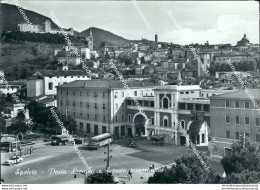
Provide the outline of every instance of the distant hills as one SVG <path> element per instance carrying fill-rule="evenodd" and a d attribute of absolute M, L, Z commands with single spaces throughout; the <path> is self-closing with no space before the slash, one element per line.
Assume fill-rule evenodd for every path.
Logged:
<path fill-rule="evenodd" d="M 0 3 L 0 32 L 2 35 L 3 31 L 17 31 L 17 26 L 21 23 L 25 23 L 25 21 L 23 17 L 20 13 L 18 9 L 15 5 Z M 79 32 L 75 31 L 75 35 L 79 35 L 83 37 L 88 37 L 91 29 L 94 40 L 94 47 L 98 48 L 100 47 L 102 42 L 103 42 L 107 45 L 120 45 L 118 46 L 126 45 L 130 42 L 129 41 L 123 38 L 108 31 L 101 29 L 93 27 L 90 28 L 81 32 Z M 29 10 L 23 9 L 26 15 L 31 23 L 44 26 L 43 23 L 44 25 L 45 20 L 49 19 L 51 22 L 51 27 L 55 29 L 56 29 L 60 28 L 51 20 L 51 18 L 45 16 Z"/>
<path fill-rule="evenodd" d="M 8 4 L 0 3 L 0 33 L 3 33 L 3 31 L 17 31 L 17 28 L 18 24 L 26 22 L 16 6 Z M 45 20 L 49 19 L 51 22 L 51 27 L 55 29 L 58 29 L 58 27 L 50 18 L 29 10 L 23 9 L 24 12 L 28 18 L 31 23 L 44 26 L 43 25 L 45 21 Z"/>
<path fill-rule="evenodd" d="M 125 39 L 124 38 L 114 34 L 108 31 L 94 27 L 90 27 L 89 29 L 85 30 L 78 34 L 81 36 L 88 37 L 90 33 L 90 29 L 91 30 L 94 40 L 94 45 L 96 48 L 101 46 L 102 41 L 103 42 L 107 45 L 114 45 L 121 46 L 129 44 L 129 41 Z"/>

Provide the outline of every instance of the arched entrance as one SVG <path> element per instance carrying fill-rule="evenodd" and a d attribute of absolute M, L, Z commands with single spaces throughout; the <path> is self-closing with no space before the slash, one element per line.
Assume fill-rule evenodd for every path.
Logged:
<path fill-rule="evenodd" d="M 146 120 L 142 114 L 139 114 L 135 116 L 134 119 L 135 134 L 138 136 L 145 135 L 145 126 Z"/>

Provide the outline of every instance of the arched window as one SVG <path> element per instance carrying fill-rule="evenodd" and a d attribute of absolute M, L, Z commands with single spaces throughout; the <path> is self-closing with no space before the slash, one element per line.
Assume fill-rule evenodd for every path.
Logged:
<path fill-rule="evenodd" d="M 163 108 L 164 108 L 168 109 L 169 105 L 169 102 L 167 97 L 163 98 Z"/>
<path fill-rule="evenodd" d="M 169 125 L 169 121 L 167 116 L 164 116 L 163 119 L 163 125 L 164 127 L 168 127 Z"/>

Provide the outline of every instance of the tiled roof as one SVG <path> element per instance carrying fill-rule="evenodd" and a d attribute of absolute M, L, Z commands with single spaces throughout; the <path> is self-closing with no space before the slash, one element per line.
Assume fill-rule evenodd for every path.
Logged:
<path fill-rule="evenodd" d="M 238 90 L 240 91 L 232 92 L 228 93 L 219 95 L 211 96 L 210 99 L 228 99 L 245 100 L 250 100 L 249 96 L 248 97 L 247 91 L 243 90 Z M 251 93 L 248 95 L 250 95 L 253 96 L 255 100 L 260 100 L 260 89 L 249 89 L 247 90 Z"/>
<path fill-rule="evenodd" d="M 68 83 L 64 84 L 58 87 L 59 88 L 65 88 L 69 87 L 74 88 L 85 88 L 83 87 L 90 88 L 124 88 L 124 84 L 120 81 L 112 80 L 77 80 L 79 81 L 75 81 Z M 125 82 L 128 86 L 129 87 L 136 87 L 151 86 L 155 86 L 155 84 L 150 82 L 142 81 L 125 81 Z"/>
<path fill-rule="evenodd" d="M 87 73 L 82 70 L 39 70 L 35 72 L 34 75 L 37 72 L 38 72 L 42 74 L 42 76 L 70 76 L 87 75 Z"/>

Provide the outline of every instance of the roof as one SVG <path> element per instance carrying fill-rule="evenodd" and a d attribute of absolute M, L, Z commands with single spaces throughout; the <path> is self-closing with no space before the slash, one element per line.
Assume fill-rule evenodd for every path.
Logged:
<path fill-rule="evenodd" d="M 224 55 L 216 55 L 213 57 L 232 57 L 243 56 L 247 56 L 252 57 L 252 55 L 248 54 L 226 54 Z"/>
<path fill-rule="evenodd" d="M 245 100 L 251 100 L 247 94 L 248 93 L 244 90 L 238 90 L 240 91 L 232 92 L 228 93 L 219 95 L 211 96 L 210 98 L 211 100 L 216 99 L 228 99 Z M 253 96 L 255 100 L 260 100 L 260 89 L 248 89 L 248 92 L 249 90 L 251 96 Z"/>
<path fill-rule="evenodd" d="M 102 80 L 95 79 L 97 80 L 79 80 L 68 83 L 62 85 L 57 87 L 58 88 L 96 88 L 105 88 L 109 89 L 114 88 L 124 88 L 124 83 L 118 80 L 117 81 L 113 80 L 106 80 L 100 79 Z M 130 81 L 126 80 L 124 81 L 128 86 L 129 87 L 136 87 L 151 86 L 151 87 L 155 86 L 154 83 L 149 82 L 145 81 Z"/>
<path fill-rule="evenodd" d="M 38 103 L 45 104 L 55 101 L 57 99 L 47 97 L 47 98 L 42 99 L 38 101 Z"/>
<path fill-rule="evenodd" d="M 38 72 L 43 76 L 74 76 L 83 75 L 87 75 L 87 73 L 82 70 L 40 70 L 36 71 L 33 75 L 36 76 L 34 75 Z"/>
<path fill-rule="evenodd" d="M 16 138 L 12 136 L 5 136 L 1 137 L 1 143 L 7 143 L 5 142 L 11 143 L 17 140 L 16 139 Z"/>

